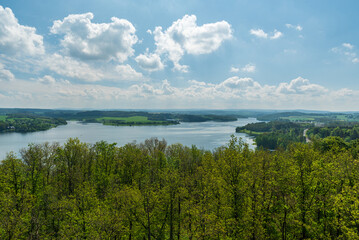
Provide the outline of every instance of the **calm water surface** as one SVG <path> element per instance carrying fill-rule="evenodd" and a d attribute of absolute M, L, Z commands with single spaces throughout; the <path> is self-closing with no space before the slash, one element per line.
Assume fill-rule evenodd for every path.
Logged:
<path fill-rule="evenodd" d="M 187 146 L 195 145 L 200 148 L 211 150 L 217 147 L 227 144 L 232 134 L 241 138 L 253 148 L 253 139 L 247 135 L 242 133 L 235 133 L 236 126 L 243 126 L 249 123 L 257 122 L 256 118 L 247 118 L 245 119 L 239 119 L 234 122 L 215 122 L 193 123 L 182 123 L 178 125 L 162 126 L 107 126 L 96 123 L 90 123 L 86 124 L 73 121 L 69 121 L 67 125 L 61 126 L 45 131 L 30 133 L 10 133 L 0 134 L 0 159 L 4 159 L 7 152 L 14 151 L 19 157 L 19 149 L 26 147 L 30 143 L 58 142 L 61 144 L 65 143 L 68 138 L 73 138 L 78 137 L 82 142 L 93 143 L 104 140 L 110 143 L 117 142 L 119 147 L 127 143 L 134 142 L 140 143 L 151 137 L 156 137 L 160 139 L 164 138 L 168 144 L 180 143 Z"/>

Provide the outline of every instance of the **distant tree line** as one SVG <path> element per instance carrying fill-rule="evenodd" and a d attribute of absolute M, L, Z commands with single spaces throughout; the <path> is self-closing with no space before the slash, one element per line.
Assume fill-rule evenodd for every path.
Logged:
<path fill-rule="evenodd" d="M 266 149 L 270 149 L 287 148 L 294 142 L 305 142 L 306 139 L 303 135 L 303 130 L 313 125 L 309 124 L 300 124 L 287 121 L 272 121 L 270 122 L 265 122 L 251 123 L 246 125 L 242 127 L 237 127 L 235 132 L 243 132 L 253 136 L 255 136 L 255 140 L 257 147 Z"/>
<path fill-rule="evenodd" d="M 316 127 L 310 128 L 307 133 L 310 138 L 323 138 L 331 136 L 335 136 L 343 138 L 344 140 L 348 142 L 359 138 L 359 125 L 356 125 L 358 124 L 350 126 L 346 125 L 342 126 Z"/>
<path fill-rule="evenodd" d="M 170 122 L 170 121 L 193 122 L 220 121 L 236 121 L 239 115 L 227 115 L 205 114 L 188 114 L 176 113 L 160 112 L 156 113 L 152 112 L 136 111 L 101 111 L 97 110 L 95 111 L 87 111 L 69 112 L 65 111 L 63 112 L 59 111 L 51 112 L 49 116 L 54 117 L 59 117 L 64 118 L 68 120 L 72 120 L 89 121 L 96 122 L 96 118 L 111 117 L 131 117 L 140 116 L 147 117 L 151 121 L 164 121 Z"/>
<path fill-rule="evenodd" d="M 5 121 L 0 121 L 0 132 L 30 132 L 47 130 L 54 127 L 61 125 L 65 125 L 68 123 L 64 119 L 58 118 L 54 118 L 39 116 L 31 114 L 22 113 L 20 114 L 8 114 Z"/>
<path fill-rule="evenodd" d="M 309 144 L 297 143 L 284 150 L 270 151 L 260 150 L 252 151 L 241 141 L 233 137 L 228 144 L 211 152 L 178 144 L 168 146 L 164 140 L 150 139 L 141 144 L 130 144 L 120 147 L 103 141 L 92 145 L 81 142 L 77 139 L 69 139 L 62 147 L 58 144 L 31 144 L 21 151 L 20 159 L 11 153 L 0 163 L 0 239 L 185 239 L 359 239 L 359 160 L 359 141 L 346 142 L 340 137 L 329 137 Z"/>

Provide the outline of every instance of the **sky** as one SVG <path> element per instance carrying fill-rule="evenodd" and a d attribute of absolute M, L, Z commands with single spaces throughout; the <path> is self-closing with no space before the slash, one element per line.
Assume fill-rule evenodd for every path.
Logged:
<path fill-rule="evenodd" d="M 180 0 L 119 0 L 68 0 L 56 1 L 34 0 L 0 0 L 0 107 L 17 108 L 118 109 L 296 109 L 342 111 L 359 111 L 359 13 L 359 0 L 332 1 L 288 0 Z"/>

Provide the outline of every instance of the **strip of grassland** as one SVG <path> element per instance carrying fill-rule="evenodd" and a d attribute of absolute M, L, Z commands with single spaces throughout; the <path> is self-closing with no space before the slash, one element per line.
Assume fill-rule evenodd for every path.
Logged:
<path fill-rule="evenodd" d="M 148 117 L 142 116 L 134 116 L 130 117 L 104 117 L 98 118 L 95 120 L 102 122 L 108 120 L 114 120 L 128 122 L 136 122 L 134 123 L 140 122 L 144 123 L 146 122 L 150 122 L 150 120 L 148 120 Z M 151 122 L 153 122 L 152 120 Z"/>
<path fill-rule="evenodd" d="M 96 121 L 99 122 L 103 123 L 104 125 L 123 126 L 132 126 L 151 125 L 167 125 L 178 124 L 177 122 L 169 121 L 153 120 L 149 120 L 148 117 L 144 116 L 133 116 L 129 117 L 106 117 L 96 118 Z"/>

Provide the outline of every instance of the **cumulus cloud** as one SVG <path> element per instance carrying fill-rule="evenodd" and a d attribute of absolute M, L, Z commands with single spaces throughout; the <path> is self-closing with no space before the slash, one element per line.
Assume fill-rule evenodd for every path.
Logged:
<path fill-rule="evenodd" d="M 251 29 L 250 31 L 250 35 L 251 34 L 257 37 L 262 38 L 268 38 L 268 34 L 266 33 L 261 29 Z"/>
<path fill-rule="evenodd" d="M 349 43 L 343 43 L 342 46 L 346 48 L 351 50 L 352 49 L 355 47 L 351 44 Z"/>
<path fill-rule="evenodd" d="M 92 67 L 86 63 L 78 61 L 69 57 L 58 54 L 53 54 L 44 59 L 43 64 L 48 68 L 56 73 L 60 75 L 77 79 L 84 81 L 91 82 L 99 81 L 105 78 L 105 74 L 101 71 Z"/>
<path fill-rule="evenodd" d="M 220 84 L 219 86 L 223 86 L 230 89 L 245 90 L 250 87 L 259 86 L 259 84 L 252 79 L 250 78 L 240 78 L 236 76 L 227 79 Z"/>
<path fill-rule="evenodd" d="M 15 78 L 11 71 L 10 71 L 6 69 L 5 69 L 4 65 L 0 63 L 0 81 L 3 80 L 7 81 L 11 81 L 15 79 Z"/>
<path fill-rule="evenodd" d="M 72 84 L 65 80 L 52 82 L 50 88 L 48 83 L 44 81 L 31 81 L 17 80 L 3 86 L 3 90 L 8 93 L 5 97 L 5 102 L 12 103 L 7 107 L 42 107 L 46 108 L 63 107 L 82 107 L 105 108 L 111 102 L 113 107 L 118 104 L 117 100 L 120 98 L 122 100 L 126 99 L 128 93 L 125 92 L 119 88 L 102 86 L 101 85 L 77 84 Z"/>
<path fill-rule="evenodd" d="M 330 91 L 320 85 L 310 83 L 309 80 L 299 77 L 288 82 L 284 82 L 277 85 L 262 85 L 251 78 L 242 78 L 235 76 L 216 84 L 192 80 L 188 81 L 189 86 L 185 87 L 172 87 L 169 82 L 166 82 L 166 88 L 170 89 L 166 95 L 163 90 L 164 85 L 152 85 L 148 84 L 138 85 L 132 89 L 133 93 L 138 92 L 137 96 L 141 96 L 149 101 L 156 102 L 161 102 L 172 103 L 183 107 L 187 106 L 198 107 L 205 105 L 208 107 L 215 107 L 242 108 L 246 107 L 255 108 L 302 108 L 305 106 L 320 106 L 323 108 L 323 99 L 328 99 L 328 101 L 334 99 L 342 101 L 348 93 L 343 92 L 343 96 L 339 96 L 337 91 Z M 354 93 L 358 98 L 359 93 Z"/>
<path fill-rule="evenodd" d="M 155 43 L 157 48 L 155 52 L 159 55 L 166 54 L 169 60 L 173 62 L 175 70 L 186 72 L 188 71 L 188 66 L 182 65 L 179 62 L 185 53 L 194 55 L 207 54 L 212 52 L 218 49 L 224 41 L 232 37 L 232 30 L 230 25 L 227 21 L 222 21 L 214 23 L 210 23 L 199 26 L 197 24 L 197 19 L 195 15 L 186 15 L 181 19 L 179 19 L 172 24 L 168 29 L 164 30 L 160 27 L 156 27 L 152 34 L 154 35 Z"/>
<path fill-rule="evenodd" d="M 312 83 L 307 79 L 299 77 L 290 81 L 274 85 L 263 85 L 251 78 L 242 78 L 235 76 L 218 83 L 209 83 L 193 80 L 188 81 L 188 85 L 180 87 L 172 86 L 170 82 L 166 80 L 158 83 L 138 83 L 126 88 L 104 86 L 96 84 L 77 84 L 64 81 L 54 81 L 45 75 L 42 79 L 48 79 L 52 85 L 45 81 L 26 81 L 22 80 L 10 81 L 2 85 L 2 91 L 6 93 L 0 96 L 5 105 L 11 102 L 11 107 L 69 107 L 115 108 L 142 107 L 146 104 L 150 106 L 184 108 L 189 106 L 196 108 L 205 106 L 211 108 L 306 108 L 331 110 L 358 109 L 359 91 L 345 88 L 336 90 L 329 90 L 320 85 Z"/>
<path fill-rule="evenodd" d="M 38 79 L 38 83 L 39 82 L 43 84 L 49 84 L 47 85 L 55 84 L 56 82 L 56 81 L 53 77 L 49 75 L 45 75 L 44 77 Z"/>
<path fill-rule="evenodd" d="M 138 80 L 142 79 L 143 76 L 142 73 L 136 72 L 130 65 L 126 64 L 127 65 L 120 65 L 116 66 L 116 71 L 118 74 L 118 79 L 123 80 Z"/>
<path fill-rule="evenodd" d="M 244 72 L 252 73 L 255 72 L 256 68 L 256 66 L 252 64 L 248 64 L 244 66 L 241 70 Z"/>
<path fill-rule="evenodd" d="M 277 89 L 278 93 L 289 94 L 313 94 L 311 95 L 318 94 L 323 94 L 327 92 L 328 90 L 322 86 L 315 84 L 311 84 L 308 79 L 305 79 L 301 77 L 297 77 L 299 78 L 294 79 L 289 83 L 280 83 Z"/>
<path fill-rule="evenodd" d="M 43 44 L 43 36 L 36 34 L 36 29 L 32 27 L 25 26 L 18 23 L 18 20 L 15 16 L 10 8 L 4 8 L 0 5 L 0 51 L 7 54 L 15 55 L 19 55 L 23 54 L 28 55 L 35 55 L 42 54 L 45 52 Z"/>
<path fill-rule="evenodd" d="M 279 38 L 283 36 L 283 33 L 275 29 L 271 34 L 266 33 L 264 30 L 260 29 L 251 29 L 250 32 L 250 34 L 255 36 L 259 38 L 269 39 L 274 40 Z"/>
<path fill-rule="evenodd" d="M 153 96 L 167 96 L 175 94 L 176 91 L 178 91 L 178 89 L 174 87 L 171 86 L 168 80 L 163 80 L 160 86 L 157 87 L 146 83 L 144 83 L 140 85 L 134 85 L 129 88 L 135 91 L 133 92 L 137 95 L 139 95 L 146 98 Z"/>
<path fill-rule="evenodd" d="M 275 39 L 279 39 L 278 38 L 282 37 L 283 34 L 277 30 L 274 30 L 274 32 L 272 36 L 269 38 L 273 40 Z"/>
<path fill-rule="evenodd" d="M 164 64 L 163 64 L 159 55 L 155 53 L 149 54 L 147 49 L 145 54 L 141 54 L 135 58 L 135 60 L 141 68 L 145 70 L 150 72 L 155 71 L 163 70 L 164 68 Z"/>
<path fill-rule="evenodd" d="M 239 72 L 240 70 L 240 68 L 237 68 L 232 66 L 230 69 L 230 72 L 235 73 Z"/>
<path fill-rule="evenodd" d="M 231 67 L 230 72 L 235 73 L 242 71 L 242 72 L 249 73 L 254 73 L 256 69 L 256 66 L 252 64 L 246 64 L 245 66 L 241 68 L 237 67 L 233 67 L 233 66 Z"/>
<path fill-rule="evenodd" d="M 134 50 L 132 47 L 138 40 L 135 34 L 136 30 L 134 26 L 128 20 L 112 17 L 110 23 L 93 23 L 92 20 L 94 16 L 92 12 L 82 14 L 73 14 L 69 15 L 62 20 L 55 20 L 51 29 L 51 33 L 64 35 L 64 38 L 60 41 L 65 50 L 65 52 L 71 56 L 84 60 L 108 60 L 112 59 L 121 62 L 126 61 L 128 57 L 134 55 Z"/>
<path fill-rule="evenodd" d="M 285 24 L 286 27 L 292 29 L 294 29 L 298 31 L 302 31 L 303 29 L 303 27 L 298 24 L 299 25 Z"/>
<path fill-rule="evenodd" d="M 339 55 L 343 56 L 349 61 L 353 63 L 359 63 L 359 58 L 358 60 L 357 54 L 355 51 L 355 46 L 349 43 L 342 43 L 342 45 L 337 47 L 332 48 L 331 51 Z"/>
<path fill-rule="evenodd" d="M 67 56 L 63 56 L 59 54 L 54 54 L 49 56 L 42 61 L 42 63 L 44 66 L 57 74 L 84 82 L 96 82 L 105 80 L 116 81 L 124 81 L 145 80 L 142 74 L 133 69 L 129 64 L 119 65 L 94 66 L 93 64 L 89 64 L 85 62 L 80 61 Z"/>

